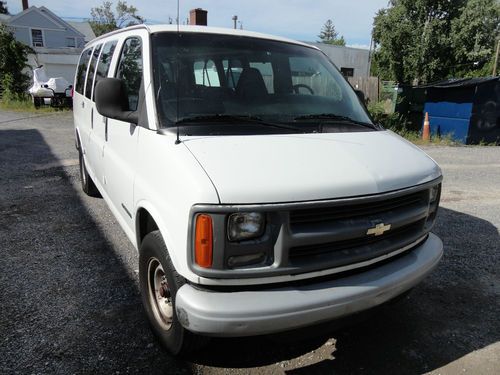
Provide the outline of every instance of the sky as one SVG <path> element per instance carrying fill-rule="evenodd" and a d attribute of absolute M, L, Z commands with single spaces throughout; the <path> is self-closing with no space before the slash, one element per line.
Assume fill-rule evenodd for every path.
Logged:
<path fill-rule="evenodd" d="M 378 10 L 387 6 L 389 0 L 208 0 L 180 0 L 180 16 L 181 22 L 187 18 L 190 10 L 199 7 L 208 10 L 208 26 L 227 27 L 233 27 L 232 15 L 237 15 L 242 24 L 244 29 L 277 35 L 304 41 L 317 41 L 320 30 L 327 19 L 331 19 L 340 35 L 344 36 L 348 45 L 364 48 L 369 48 L 373 18 Z M 58 15 L 64 18 L 73 18 L 77 20 L 90 18 L 90 8 L 103 4 L 103 0 L 29 0 L 29 6 L 45 6 Z M 140 15 L 146 18 L 146 23 L 168 23 L 168 18 L 176 18 L 177 0 L 127 0 L 128 4 L 137 7 Z M 7 0 L 7 5 L 11 15 L 21 11 L 21 0 Z"/>

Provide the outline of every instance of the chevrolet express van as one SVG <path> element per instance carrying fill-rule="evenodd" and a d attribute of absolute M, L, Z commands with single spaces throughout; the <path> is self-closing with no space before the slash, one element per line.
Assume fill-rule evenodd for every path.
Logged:
<path fill-rule="evenodd" d="M 295 329 L 339 318 L 384 303 L 416 286 L 439 262 L 443 251 L 441 240 L 431 232 L 439 205 L 442 175 L 439 166 L 421 150 L 372 121 L 360 99 L 332 62 L 317 48 L 295 41 L 246 31 L 194 26 L 140 26 L 114 31 L 91 41 L 81 54 L 74 85 L 74 116 L 76 145 L 79 153 L 82 187 L 89 196 L 101 195 L 139 254 L 139 278 L 144 307 L 154 332 L 174 355 L 192 349 L 206 336 L 253 336 Z"/>

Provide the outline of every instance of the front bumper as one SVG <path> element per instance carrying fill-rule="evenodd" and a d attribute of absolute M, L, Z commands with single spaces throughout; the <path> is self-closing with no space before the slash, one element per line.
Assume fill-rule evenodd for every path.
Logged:
<path fill-rule="evenodd" d="M 394 260 L 364 272 L 333 280 L 300 286 L 292 286 L 256 291 L 224 292 L 214 292 L 197 289 L 187 284 L 180 288 L 176 296 L 176 311 L 181 324 L 187 329 L 196 333 L 214 336 L 249 336 L 273 333 L 303 327 L 349 315 L 381 304 L 401 294 L 417 284 L 436 267 L 443 254 L 443 245 L 438 237 L 431 233 L 426 241 L 406 254 Z"/>

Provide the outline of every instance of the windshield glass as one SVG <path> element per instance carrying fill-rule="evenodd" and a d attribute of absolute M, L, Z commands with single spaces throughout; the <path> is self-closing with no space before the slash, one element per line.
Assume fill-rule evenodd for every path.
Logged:
<path fill-rule="evenodd" d="M 330 128 L 333 122 L 349 122 L 349 127 L 360 128 L 352 131 L 371 131 L 376 130 L 354 91 L 335 67 L 323 53 L 313 48 L 289 43 L 239 36 L 202 33 L 162 33 L 152 34 L 154 89 L 160 121 L 163 127 L 184 126 L 192 122 L 199 126 L 214 126 L 215 122 L 236 125 L 241 122 L 252 132 L 259 132 L 257 125 L 269 125 L 276 131 L 289 132 L 327 122 Z M 289 124 L 279 128 L 278 124 Z"/>

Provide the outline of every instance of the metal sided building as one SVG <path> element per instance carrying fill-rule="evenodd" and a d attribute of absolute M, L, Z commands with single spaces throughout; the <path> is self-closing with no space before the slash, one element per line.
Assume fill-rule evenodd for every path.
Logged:
<path fill-rule="evenodd" d="M 429 115 L 431 130 L 432 135 L 450 136 L 455 140 L 467 144 L 477 144 L 481 142 L 500 144 L 500 77 L 490 77 L 488 78 L 473 78 L 444 81 L 422 87 L 426 89 L 426 98 L 424 109 Z"/>

